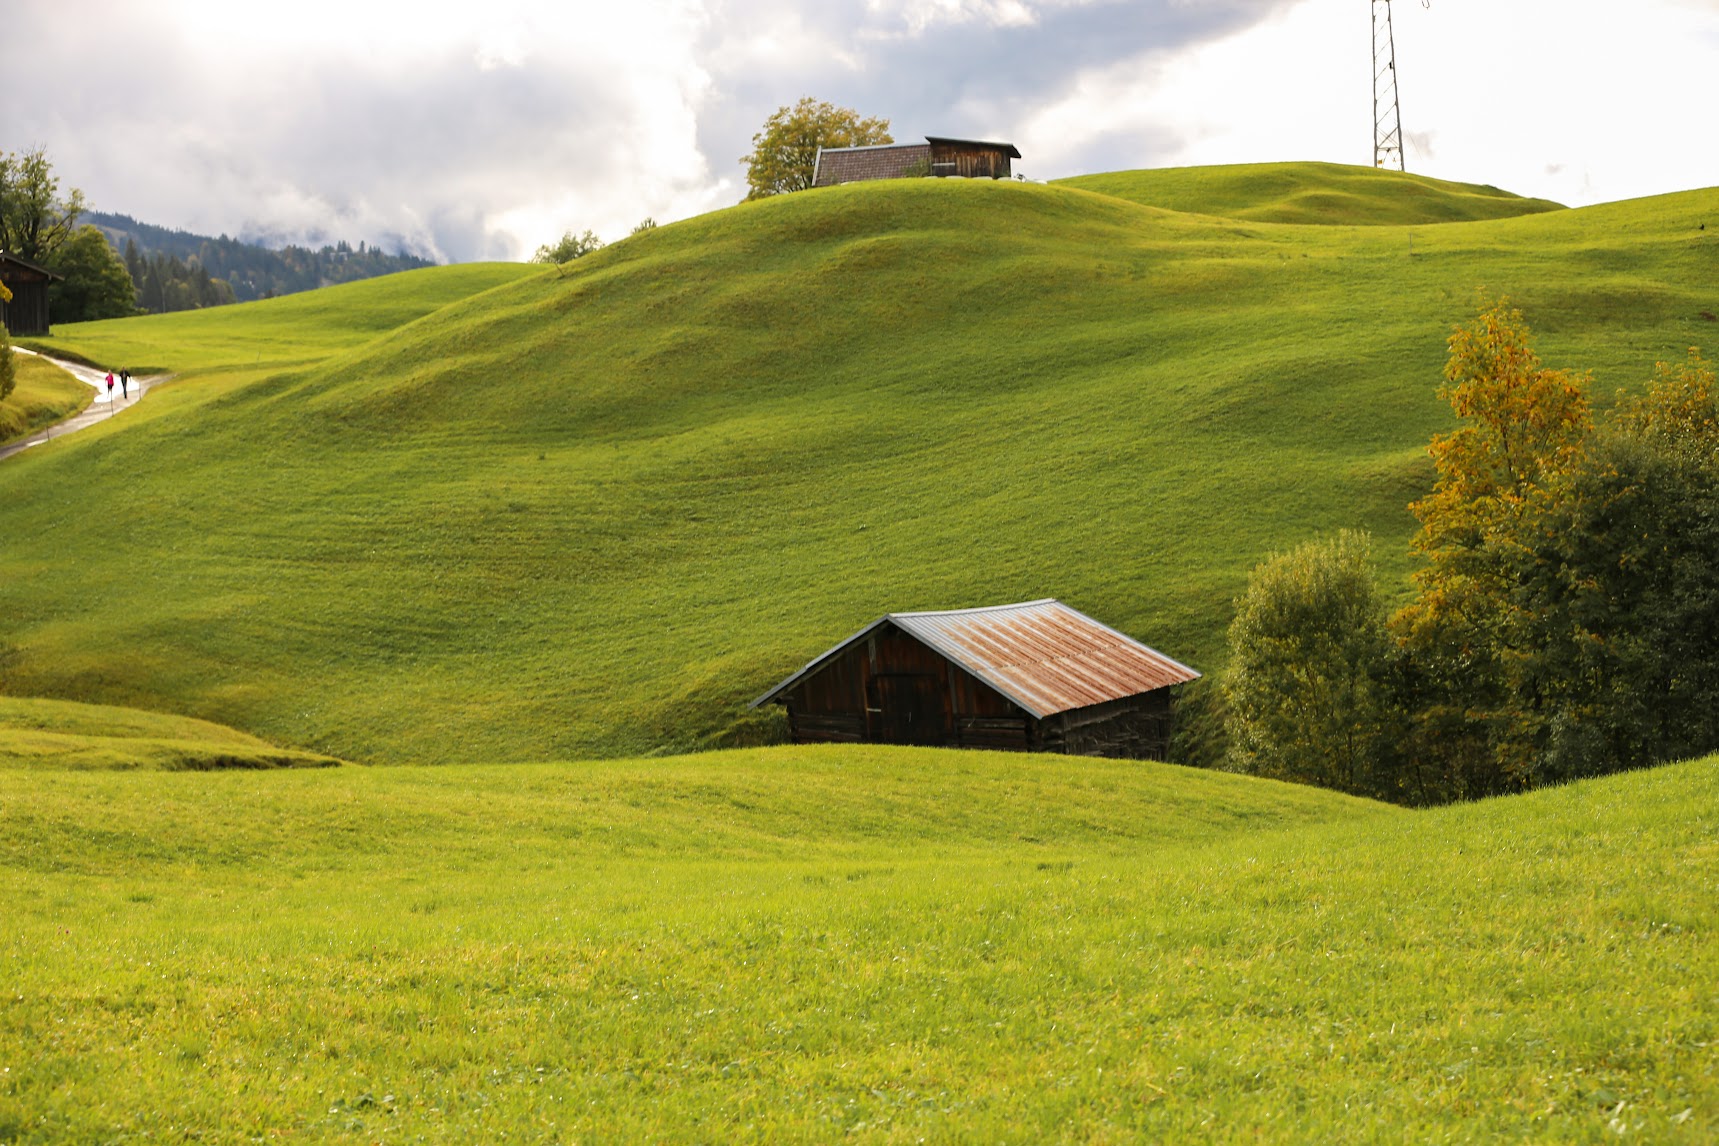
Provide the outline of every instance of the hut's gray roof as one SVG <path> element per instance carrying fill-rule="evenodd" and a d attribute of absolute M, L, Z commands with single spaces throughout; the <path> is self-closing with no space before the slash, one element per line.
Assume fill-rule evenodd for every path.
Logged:
<path fill-rule="evenodd" d="M 948 611 L 890 613 L 835 646 L 753 702 L 753 707 L 772 701 L 847 648 L 884 624 L 894 624 L 1038 718 L 1129 697 L 1197 679 L 1200 673 L 1052 598 L 1018 604 Z"/>
<path fill-rule="evenodd" d="M 832 186 L 850 182 L 902 177 L 917 164 L 929 161 L 930 147 L 927 143 L 913 144 L 888 144 L 820 149 L 815 162 L 813 187 Z"/>

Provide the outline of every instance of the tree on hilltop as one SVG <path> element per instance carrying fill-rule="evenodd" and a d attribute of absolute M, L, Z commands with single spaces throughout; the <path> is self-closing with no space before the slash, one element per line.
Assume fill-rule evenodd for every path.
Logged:
<path fill-rule="evenodd" d="M 753 136 L 753 151 L 739 161 L 747 166 L 748 200 L 811 188 L 819 149 L 864 146 L 894 143 L 887 118 L 862 118 L 856 111 L 804 97 L 795 105 L 781 107 L 767 119 L 761 131 Z"/>
<path fill-rule="evenodd" d="M 584 256 L 602 248 L 605 244 L 593 231 L 587 230 L 581 235 L 576 236 L 568 229 L 557 243 L 541 245 L 529 261 L 544 264 L 562 264 Z"/>

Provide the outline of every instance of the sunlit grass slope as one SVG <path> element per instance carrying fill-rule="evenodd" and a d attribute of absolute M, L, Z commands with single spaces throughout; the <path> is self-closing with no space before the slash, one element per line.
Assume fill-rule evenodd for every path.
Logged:
<path fill-rule="evenodd" d="M 0 635 L 5 691 L 184 712 L 348 759 L 417 762 L 636 754 L 719 742 L 751 697 L 881 612 L 1058 597 L 1204 671 L 1221 667 L 1223 630 L 1249 567 L 1270 550 L 1338 526 L 1371 528 L 1389 572 L 1404 570 L 1410 502 L 1429 482 L 1424 442 L 1450 418 L 1436 391 L 1449 327 L 1473 314 L 1476 286 L 1509 293 L 1527 312 L 1550 362 L 1594 367 L 1601 392 L 1635 381 L 1712 333 L 1719 191 L 1438 228 L 1403 228 L 1283 226 L 1181 214 L 1063 187 L 930 180 L 858 185 L 745 205 L 639 235 L 568 266 L 478 294 L 371 340 L 333 332 L 350 308 L 329 308 L 306 338 L 323 360 L 291 371 L 236 364 L 166 388 L 114 423 L 0 466 L 9 543 L 0 553 Z M 235 353 L 245 340 L 183 320 L 158 343 L 164 365 Z M 62 342 L 109 353 L 122 335 L 147 355 L 159 329 L 142 320 L 123 329 L 65 330 Z"/>
<path fill-rule="evenodd" d="M 336 760 L 306 752 L 281 749 L 242 732 L 200 720 L 127 709 L 48 700 L 0 697 L 0 767 L 26 767 L 42 769 L 127 769 L 197 771 L 236 768 L 318 767 L 338 764 Z"/>
<path fill-rule="evenodd" d="M 58 325 L 54 337 L 21 339 L 23 344 L 52 353 L 72 352 L 76 357 L 107 369 L 129 368 L 133 374 L 165 370 L 188 372 L 212 367 L 280 367 L 315 362 L 396 329 L 452 303 L 497 286 L 542 273 L 541 267 L 512 263 L 483 263 L 416 270 L 240 305 L 129 319 Z"/>
<path fill-rule="evenodd" d="M 90 404 L 94 394 L 92 388 L 56 366 L 31 355 L 15 354 L 13 358 L 16 384 L 13 392 L 0 405 L 0 445 L 28 435 L 43 427 L 75 414 Z"/>
<path fill-rule="evenodd" d="M 1559 203 L 1519 196 L 1493 187 L 1464 184 L 1393 171 L 1324 163 L 1277 163 L 1127 171 L 1075 177 L 1057 181 L 1058 185 L 1091 191 L 1161 208 L 1262 222 L 1326 225 L 1412 225 L 1507 218 L 1563 209 Z"/>
<path fill-rule="evenodd" d="M 211 775 L 0 772 L 0 955 L 8 975 L 0 1022 L 0 1140 L 23 1142 L 132 1140 L 559 1141 L 1361 1141 L 1712 1142 L 1719 1128 L 1719 766 L 1713 760 L 1420 814 L 1285 785 L 1158 765 L 921 750 L 779 749 L 656 761 Z"/>

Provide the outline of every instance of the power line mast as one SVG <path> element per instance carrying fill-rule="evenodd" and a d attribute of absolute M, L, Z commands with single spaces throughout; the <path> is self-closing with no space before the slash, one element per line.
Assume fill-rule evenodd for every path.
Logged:
<path fill-rule="evenodd" d="M 1400 109 L 1398 99 L 1390 0 L 1371 0 L 1373 44 L 1373 91 L 1375 135 L 1374 164 L 1376 168 L 1394 167 L 1401 171 L 1405 170 L 1402 140 Z"/>

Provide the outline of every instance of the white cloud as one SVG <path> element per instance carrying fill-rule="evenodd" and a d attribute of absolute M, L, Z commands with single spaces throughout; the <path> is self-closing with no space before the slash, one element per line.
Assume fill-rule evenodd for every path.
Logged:
<path fill-rule="evenodd" d="M 1397 4 L 1394 23 L 1407 166 L 1411 171 L 1580 204 L 1714 184 L 1719 174 L 1707 148 L 1692 143 L 1711 98 L 1711 77 L 1719 60 L 1719 29 L 1696 9 L 1716 7 L 1712 0 L 1639 0 L 1626 18 L 1614 6 L 1551 0 L 1439 0 L 1430 8 Z M 1190 165 L 1312 159 L 1365 165 L 1372 161 L 1371 27 L 1360 5 L 1307 0 L 1229 36 L 1187 49 L 1154 52 L 1080 73 L 1065 97 L 1030 116 L 1020 133 L 1023 150 L 1044 158 L 1039 166 L 1063 174 L 1107 144 L 1121 166 L 1137 166 L 1125 152 L 1128 139 L 1143 133 L 1170 147 L 1154 157 L 1158 165 Z"/>
<path fill-rule="evenodd" d="M 1013 139 L 1026 154 L 1020 168 L 1038 177 L 1141 166 L 1312 158 L 1361 164 L 1371 161 L 1369 27 L 1354 0 L 486 0 L 482 6 L 451 0 L 305 0 L 235 4 L 228 0 L 64 0 L 9 9 L 8 40 L 32 47 L 9 58 L 9 97 L 0 103 L 0 148 L 46 145 L 65 184 L 83 187 L 98 207 L 185 229 L 404 243 L 445 258 L 520 257 L 569 228 L 618 237 L 647 214 L 664 222 L 739 200 L 742 156 L 768 113 L 807 94 L 891 119 L 898 139 L 941 133 Z M 1579 203 L 1719 182 L 1702 131 L 1719 58 L 1719 0 L 1638 0 L 1626 10 L 1592 0 L 1434 0 L 1434 6 L 1394 5 L 1409 169 Z"/>

